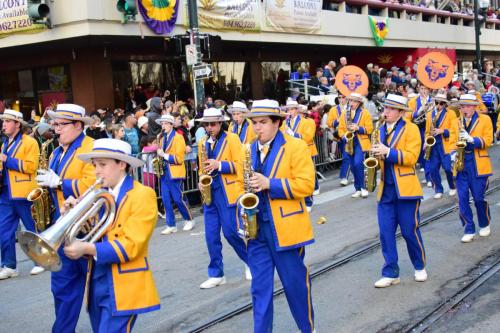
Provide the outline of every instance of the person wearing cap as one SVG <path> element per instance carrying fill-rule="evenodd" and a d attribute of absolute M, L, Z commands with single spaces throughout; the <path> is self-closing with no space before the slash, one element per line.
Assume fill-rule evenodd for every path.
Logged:
<path fill-rule="evenodd" d="M 434 199 L 440 199 L 443 195 L 443 187 L 441 181 L 440 169 L 443 168 L 445 172 L 450 190 L 449 195 L 456 196 L 456 189 L 453 177 L 452 162 L 455 158 L 454 152 L 456 147 L 456 143 L 458 138 L 458 122 L 456 116 L 453 111 L 447 111 L 448 100 L 446 95 L 438 93 L 434 98 L 436 107 L 433 111 L 428 113 L 426 119 L 426 128 L 425 137 L 433 136 L 436 141 L 432 147 L 430 157 L 428 161 L 431 179 L 435 192 Z M 431 133 L 431 126 L 435 127 Z M 427 148 L 424 141 L 424 150 Z"/>
<path fill-rule="evenodd" d="M 93 119 L 87 116 L 84 108 L 75 104 L 58 104 L 55 111 L 46 111 L 53 122 L 52 126 L 59 137 L 59 147 L 55 149 L 49 159 L 49 170 L 40 169 L 36 178 L 38 186 L 47 187 L 55 205 L 54 222 L 60 217 L 64 201 L 71 196 L 77 198 L 96 182 L 95 171 L 92 164 L 83 162 L 77 158 L 78 155 L 91 151 L 93 146 L 93 139 L 83 134 L 84 126 L 92 124 Z M 56 317 L 53 327 L 53 332 L 67 332 L 75 330 L 78 320 L 83 299 L 87 269 L 87 263 L 86 259 L 72 260 L 66 257 L 61 247 L 58 253 L 61 258 L 62 266 L 60 271 L 51 273 L 51 290 L 54 297 L 55 313 Z"/>
<path fill-rule="evenodd" d="M 349 103 L 348 107 L 341 116 L 339 123 L 339 135 L 347 145 L 346 135 L 348 131 L 355 133 L 353 140 L 353 155 L 347 154 L 352 172 L 354 177 L 354 182 L 355 192 L 351 197 L 356 198 L 362 197 L 365 198 L 369 195 L 365 187 L 364 165 L 365 153 L 369 151 L 371 144 L 369 135 L 373 132 L 373 123 L 369 112 L 363 106 L 363 96 L 358 93 L 351 93 L 347 98 Z M 347 124 L 350 122 L 349 127 Z"/>
<path fill-rule="evenodd" d="M 142 116 L 138 118 L 137 123 L 137 128 L 139 129 L 138 133 L 141 140 L 142 138 L 142 137 L 150 135 L 149 134 L 149 121 L 147 117 L 143 116 Z"/>
<path fill-rule="evenodd" d="M 334 134 L 334 138 L 338 143 L 338 149 L 342 156 L 342 158 L 339 176 L 341 186 L 348 186 L 348 181 L 349 176 L 350 162 L 349 157 L 345 151 L 345 142 L 339 137 L 338 132 L 338 127 L 340 120 L 342 112 L 347 108 L 347 101 L 346 97 L 339 93 L 338 98 L 338 104 L 330 109 L 327 120 L 327 126 L 332 129 Z"/>
<path fill-rule="evenodd" d="M 476 96 L 476 100 L 478 104 L 476 107 L 476 111 L 483 114 L 487 114 L 488 113 L 488 109 L 484 103 L 481 94 L 476 90 L 476 86 L 473 80 L 467 80 L 464 85 L 467 89 L 467 94 L 470 94 Z"/>
<path fill-rule="evenodd" d="M 257 238 L 247 240 L 248 260 L 253 279 L 251 287 L 253 311 L 254 332 L 271 332 L 273 327 L 273 302 L 274 274 L 276 270 L 283 286 L 292 315 L 300 331 L 304 333 L 314 332 L 314 313 L 311 294 L 311 281 L 308 267 L 304 264 L 305 246 L 314 242 L 313 230 L 309 214 L 305 208 L 305 198 L 313 194 L 315 170 L 312 158 L 297 158 L 308 154 L 309 150 L 305 141 L 285 134 L 280 130 L 286 114 L 281 113 L 278 102 L 266 99 L 253 101 L 251 111 L 246 115 L 253 122 L 253 128 L 258 138 L 250 147 L 251 162 L 254 173 L 249 182 L 250 186 L 259 198 L 256 218 L 258 225 Z M 245 236 L 245 228 L 242 220 L 243 208 L 238 206 L 238 222 L 240 235 Z M 243 167 L 238 168 L 238 182 L 244 183 Z M 242 149 L 241 155 L 244 159 L 246 151 Z"/>
<path fill-rule="evenodd" d="M 238 135 L 242 144 L 247 144 L 252 142 L 255 138 L 255 134 L 252 128 L 251 122 L 245 118 L 245 115 L 248 111 L 247 106 L 243 103 L 236 100 L 233 104 L 228 107 L 228 111 L 232 116 L 233 121 L 229 124 L 228 132 Z"/>
<path fill-rule="evenodd" d="M 238 235 L 236 225 L 236 203 L 238 198 L 243 192 L 243 188 L 237 181 L 237 170 L 241 165 L 240 153 L 242 145 L 236 133 L 222 131 L 222 123 L 230 119 L 222 115 L 222 110 L 214 108 L 204 109 L 203 117 L 196 120 L 205 124 L 205 128 L 207 132 L 207 137 L 198 143 L 199 174 L 208 174 L 213 178 L 210 186 L 212 201 L 210 205 L 203 204 L 205 231 L 205 237 L 210 259 L 208 267 L 208 279 L 200 285 L 200 289 L 209 289 L 226 283 L 223 267 L 222 246 L 220 233 L 221 229 L 227 241 L 233 248 L 238 256 L 245 264 L 245 279 L 251 279 L 251 275 L 247 265 L 247 251 L 244 242 Z M 202 160 L 202 151 L 206 150 L 206 159 Z"/>
<path fill-rule="evenodd" d="M 471 242 L 475 235 L 476 228 L 473 219 L 473 214 L 469 202 L 469 192 L 472 194 L 477 214 L 479 228 L 479 236 L 485 237 L 490 235 L 490 229 L 491 217 L 488 203 L 485 199 L 485 193 L 489 184 L 488 179 L 492 174 L 492 166 L 488 153 L 488 149 L 493 143 L 492 123 L 490 118 L 486 115 L 479 113 L 476 109 L 479 104 L 475 95 L 467 94 L 460 96 L 459 105 L 463 120 L 462 130 L 459 133 L 459 140 L 468 142 L 464 152 L 464 167 L 462 171 L 457 171 L 456 178 L 456 184 L 458 192 L 459 206 L 459 213 L 460 219 L 464 228 L 464 234 L 461 241 L 465 243 Z"/>
<path fill-rule="evenodd" d="M 318 154 L 314 139 L 316 132 L 316 125 L 313 119 L 304 117 L 307 113 L 307 106 L 299 104 L 295 101 L 289 99 L 284 107 L 287 111 L 288 117 L 284 123 L 284 129 L 285 133 L 296 138 L 302 139 L 306 143 L 309 148 L 310 155 L 313 160 Z M 311 212 L 313 204 L 313 196 L 311 196 L 306 198 L 306 209 Z M 317 186 L 316 174 L 315 176 L 315 190 L 319 190 L 319 186 Z"/>
<path fill-rule="evenodd" d="M 415 271 L 414 277 L 417 282 L 427 281 L 427 273 L 425 269 L 426 261 L 425 251 L 419 227 L 420 219 L 419 208 L 423 193 L 415 168 L 420 151 L 422 146 L 418 127 L 409 121 L 405 120 L 404 113 L 409 110 L 407 106 L 407 98 L 389 93 L 384 102 L 384 111 L 385 123 L 380 129 L 379 144 L 373 146 L 371 150 L 380 161 L 381 179 L 377 196 L 378 203 L 377 212 L 382 253 L 385 261 L 382 270 L 382 277 L 374 283 L 376 288 L 383 288 L 400 283 L 396 235 L 398 224 L 406 244 L 409 255 Z"/>
<path fill-rule="evenodd" d="M 184 221 L 183 231 L 188 231 L 193 229 L 195 223 L 189 209 L 187 201 L 183 193 L 183 182 L 186 177 L 186 169 L 184 164 L 184 160 L 186 149 L 185 139 L 173 129 L 174 117 L 170 115 L 163 115 L 155 121 L 162 126 L 162 131 L 159 135 L 160 142 L 160 146 L 157 150 L 157 155 L 164 160 L 163 175 L 160 180 L 162 199 L 166 214 L 166 227 L 162 232 L 163 235 L 171 234 L 177 232 L 174 209 L 172 205 L 172 200 L 176 205 Z"/>
<path fill-rule="evenodd" d="M 58 145 L 57 140 L 54 136 L 54 133 L 49 124 L 45 123 L 40 123 L 34 128 L 33 137 L 37 142 L 40 149 L 41 150 L 41 145 L 47 141 L 52 139 L 52 142 L 47 146 L 46 151 L 47 157 L 50 156 L 53 151 Z"/>
<path fill-rule="evenodd" d="M 22 113 L 14 110 L 7 109 L 0 116 L 2 122 L 2 130 L 6 137 L 1 144 L 0 155 L 0 250 L 1 257 L 0 274 L 0 280 L 11 278 L 18 276 L 16 253 L 16 233 L 20 219 L 28 231 L 35 232 L 35 224 L 31 212 L 32 203 L 27 200 L 28 194 L 37 187 L 34 179 L 38 165 L 40 152 L 39 147 L 35 139 L 23 133 L 23 127 L 28 125 L 23 119 Z M 34 275 L 43 272 L 43 268 L 36 266 L 30 272 Z"/>
<path fill-rule="evenodd" d="M 83 242 L 76 240 L 70 244 L 66 244 L 63 249 L 66 256 L 76 261 L 87 255 L 89 276 L 86 283 L 88 295 L 88 310 L 93 332 L 131 332 L 138 315 L 142 313 L 154 311 L 160 309 L 160 301 L 153 277 L 148 251 L 149 242 L 156 224 L 158 207 L 154 190 L 133 180 L 130 169 L 142 166 L 143 162 L 131 154 L 131 146 L 126 142 L 114 139 L 99 139 L 94 142 L 92 150 L 77 156 L 79 160 L 87 164 L 92 163 L 95 167 L 95 176 L 102 181 L 101 187 L 108 190 L 115 201 L 117 214 L 112 225 L 100 241 L 95 243 Z M 76 199 L 70 198 L 65 202 L 63 210 L 67 210 L 76 203 Z M 74 288 L 70 284 L 67 288 Z M 70 331 L 67 328 L 61 331 Z"/>

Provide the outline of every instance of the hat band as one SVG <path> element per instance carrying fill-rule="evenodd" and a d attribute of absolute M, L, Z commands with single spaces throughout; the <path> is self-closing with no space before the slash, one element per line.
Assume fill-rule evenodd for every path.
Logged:
<path fill-rule="evenodd" d="M 95 148 L 91 151 L 96 152 L 110 152 L 122 154 L 129 156 L 132 156 L 121 150 L 116 149 L 112 149 L 108 148 L 98 147 L 99 148 Z"/>
<path fill-rule="evenodd" d="M 84 117 L 80 114 L 82 113 L 66 110 L 58 110 L 54 113 L 59 116 L 59 115 L 68 117 L 72 117 L 75 118 L 75 115 L 79 117 Z"/>
<path fill-rule="evenodd" d="M 280 112 L 279 108 L 273 107 L 254 107 L 256 108 L 252 108 L 251 112 L 254 113 L 259 113 L 263 112 L 270 113 L 278 113 Z"/>
<path fill-rule="evenodd" d="M 385 100 L 385 101 L 384 105 L 385 104 L 389 106 L 395 106 L 402 107 L 406 108 L 407 106 L 405 104 L 392 100 Z"/>

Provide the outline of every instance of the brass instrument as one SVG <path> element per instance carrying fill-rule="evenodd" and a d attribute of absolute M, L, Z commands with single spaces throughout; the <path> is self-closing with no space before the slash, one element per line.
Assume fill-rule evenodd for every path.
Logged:
<path fill-rule="evenodd" d="M 435 101 L 432 97 L 426 104 L 421 106 L 417 113 L 417 117 L 412 122 L 418 125 L 424 123 L 426 119 L 428 113 L 433 111 L 435 108 Z"/>
<path fill-rule="evenodd" d="M 365 159 L 363 163 L 365 167 L 365 182 L 367 191 L 374 192 L 377 185 L 377 172 L 380 167 L 380 160 L 376 157 L 374 153 L 370 152 L 369 157 Z M 372 146 L 380 144 L 380 129 L 385 121 L 383 114 L 378 121 L 374 130 L 371 135 L 371 144 Z"/>
<path fill-rule="evenodd" d="M 354 151 L 354 132 L 348 130 L 345 135 L 346 140 L 345 151 L 348 155 L 353 155 Z M 346 124 L 347 129 L 352 123 L 352 110 L 350 105 L 349 104 L 347 105 L 346 114 L 347 119 Z"/>
<path fill-rule="evenodd" d="M 243 233 L 245 241 L 251 240 L 256 238 L 258 233 L 257 212 L 257 207 L 259 203 L 259 198 L 253 191 L 252 187 L 250 185 L 250 179 L 254 173 L 252 168 L 251 151 L 251 144 L 245 144 L 245 158 L 243 162 L 243 170 L 244 190 L 245 194 L 242 195 L 239 200 L 239 204 L 243 209 L 242 216 L 241 214 L 244 229 Z"/>
<path fill-rule="evenodd" d="M 464 151 L 467 145 L 467 142 L 459 139 L 456 143 L 456 154 L 455 161 L 453 167 L 454 174 L 459 171 L 463 171 L 464 167 L 464 155 L 465 151 Z M 460 116 L 459 121 L 459 133 L 463 131 L 464 130 L 463 117 L 464 116 Z"/>
<path fill-rule="evenodd" d="M 94 243 L 102 237 L 113 223 L 115 218 L 116 207 L 114 199 L 112 195 L 108 190 L 96 188 L 101 184 L 103 180 L 98 179 L 95 184 L 88 189 L 78 200 L 77 204 L 58 219 L 53 225 L 40 234 L 27 231 L 20 231 L 18 234 L 18 240 L 22 250 L 38 265 L 50 271 L 59 271 L 62 266 L 61 260 L 57 252 L 60 247 L 63 243 L 69 244 L 76 240 L 84 242 Z M 76 237 L 81 233 L 85 235 L 81 238 Z"/>
<path fill-rule="evenodd" d="M 42 187 L 38 187 L 31 191 L 27 196 L 27 200 L 33 203 L 31 207 L 31 214 L 35 223 L 35 228 L 37 232 L 43 232 L 51 223 L 51 217 L 55 209 L 54 204 L 49 192 L 48 188 Z M 48 163 L 47 148 L 53 141 L 53 139 L 49 139 L 42 144 L 41 147 L 39 159 L 39 169 L 46 170 L 48 169 Z"/>
<path fill-rule="evenodd" d="M 205 205 L 209 205 L 212 203 L 211 186 L 213 179 L 205 170 L 204 165 L 207 160 L 206 140 L 208 139 L 208 135 L 206 138 L 202 140 L 201 145 L 200 161 L 201 175 L 199 179 L 200 187 L 200 191 L 202 198 L 202 200 Z"/>
<path fill-rule="evenodd" d="M 432 118 L 429 132 L 430 134 L 426 137 L 425 138 L 425 146 L 424 159 L 426 160 L 430 160 L 432 148 L 436 143 L 436 139 L 432 134 L 437 125 L 437 121 L 439 118 L 441 111 L 438 111 L 433 120 Z"/>
<path fill-rule="evenodd" d="M 163 176 L 164 172 L 164 158 L 158 155 L 157 156 L 153 158 L 151 162 L 152 162 L 153 170 L 154 174 L 160 177 Z M 156 140 L 156 144 L 159 149 L 161 149 L 161 139 L 162 133 L 161 133 L 157 136 Z"/>

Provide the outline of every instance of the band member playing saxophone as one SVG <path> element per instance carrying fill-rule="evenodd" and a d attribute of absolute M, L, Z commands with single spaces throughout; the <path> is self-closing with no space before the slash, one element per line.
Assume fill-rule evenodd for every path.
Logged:
<path fill-rule="evenodd" d="M 21 219 L 26 229 L 35 233 L 35 224 L 30 211 L 32 203 L 27 200 L 27 196 L 36 186 L 34 178 L 38 167 L 39 149 L 37 141 L 27 135 L 23 134 L 23 126 L 27 125 L 21 112 L 7 109 L 0 117 L 3 121 L 2 130 L 6 137 L 1 144 L 0 157 L 0 167 L 2 176 L 0 187 L 0 235 L 1 253 L 0 280 L 18 276 L 16 256 L 16 239 L 15 234 Z M 32 269 L 31 274 L 38 274 L 43 272 L 43 268 L 36 266 Z"/>
<path fill-rule="evenodd" d="M 200 169 L 200 180 L 199 187 L 204 200 L 204 217 L 206 242 L 210 258 L 210 262 L 208 266 L 208 279 L 200 285 L 200 289 L 209 289 L 226 283 L 223 267 L 222 256 L 222 246 L 220 233 L 222 228 L 224 236 L 239 257 L 245 264 L 245 273 L 246 279 L 251 280 L 251 275 L 247 265 L 247 250 L 244 242 L 238 235 L 236 224 L 236 201 L 243 192 L 242 186 L 237 181 L 237 170 L 241 165 L 240 155 L 241 147 L 241 142 L 236 134 L 223 131 L 222 123 L 228 120 L 219 109 L 211 108 L 204 110 L 203 117 L 196 120 L 205 123 L 208 138 L 199 141 L 198 154 Z M 209 179 L 210 183 L 205 183 L 202 179 Z"/>
<path fill-rule="evenodd" d="M 311 296 L 311 282 L 308 269 L 304 262 L 305 246 L 313 242 L 313 232 L 309 215 L 305 207 L 305 198 L 314 192 L 314 165 L 311 158 L 298 158 L 298 156 L 308 156 L 309 150 L 304 141 L 282 133 L 280 129 L 284 115 L 280 111 L 278 102 L 271 100 L 254 101 L 251 110 L 247 116 L 251 121 L 258 138 L 251 146 L 250 155 L 254 172 L 249 181 L 251 187 L 258 196 L 257 218 L 258 230 L 256 237 L 248 240 L 248 259 L 253 278 L 251 290 L 253 303 L 254 333 L 271 332 L 273 325 L 273 293 L 275 268 L 284 287 L 291 312 L 301 333 L 314 332 L 314 314 Z M 245 229 L 245 223 L 241 218 L 244 213 L 239 206 L 238 211 L 240 229 Z M 244 182 L 243 168 L 238 168 L 238 180 L 240 184 Z M 245 159 L 246 149 L 242 149 L 242 158 Z"/>
<path fill-rule="evenodd" d="M 157 202 L 154 190 L 135 181 L 129 172 L 133 168 L 140 166 L 144 163 L 131 155 L 131 146 L 126 142 L 114 139 L 99 139 L 94 142 L 93 150 L 78 156 L 81 161 L 94 164 L 96 177 L 102 181 L 102 188 L 107 188 L 115 200 L 115 209 L 117 213 L 113 223 L 101 241 L 94 243 L 75 240 L 64 247 L 64 254 L 75 261 L 85 256 L 89 257 L 87 287 L 88 310 L 93 332 L 131 332 L 137 318 L 138 314 L 158 310 L 161 306 L 153 277 L 148 252 L 149 241 L 155 227 L 157 218 Z"/>
<path fill-rule="evenodd" d="M 373 146 L 371 151 L 379 157 L 381 174 L 381 180 L 378 192 L 378 219 L 382 251 L 385 261 L 382 271 L 382 278 L 375 282 L 375 287 L 382 288 L 400 283 L 397 248 L 396 243 L 396 232 L 398 225 L 405 240 L 411 261 L 415 270 L 415 281 L 422 282 L 428 279 L 425 268 L 426 258 L 419 226 L 420 219 L 419 208 L 423 192 L 416 174 L 415 168 L 421 148 L 419 129 L 416 125 L 403 119 L 404 112 L 408 110 L 406 97 L 389 94 L 383 104 L 385 108 L 383 114 L 385 118 L 385 123 L 380 130 L 380 144 Z"/>

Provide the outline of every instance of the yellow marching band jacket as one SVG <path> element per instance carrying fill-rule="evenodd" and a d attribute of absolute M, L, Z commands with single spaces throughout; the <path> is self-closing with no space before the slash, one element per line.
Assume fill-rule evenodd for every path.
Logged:
<path fill-rule="evenodd" d="M 184 164 L 185 153 L 186 149 L 186 145 L 183 136 L 175 132 L 175 130 L 171 130 L 168 136 L 164 133 L 162 142 L 162 148 L 169 157 L 165 160 L 165 169 L 167 172 L 166 174 L 172 179 L 186 179 L 186 168 Z"/>
<path fill-rule="evenodd" d="M 293 121 L 290 119 L 290 125 L 288 126 L 294 133 L 294 137 L 301 139 L 306 143 L 310 152 L 311 157 L 317 156 L 318 152 L 314 140 L 316 132 L 316 125 L 313 119 L 304 117 L 298 114 Z M 286 129 L 285 122 L 281 128 L 284 133 Z M 288 123 L 288 119 L 286 122 Z"/>
<path fill-rule="evenodd" d="M 3 164 L 3 172 L 9 183 L 9 198 L 13 200 L 25 200 L 30 192 L 37 187 L 35 178 L 38 167 L 40 153 L 38 144 L 36 140 L 27 135 L 19 133 L 9 148 L 6 143 L 2 147 L 1 152 L 7 155 L 7 159 Z"/>
<path fill-rule="evenodd" d="M 475 112 L 472 117 L 469 124 L 464 124 L 464 128 L 468 131 L 469 135 L 473 137 L 474 141 L 473 143 L 468 143 L 464 153 L 474 153 L 474 161 L 476 169 L 476 176 L 481 177 L 486 177 L 492 175 L 492 167 L 490 157 L 487 149 L 493 144 L 493 128 L 491 118 L 487 115 Z"/>
<path fill-rule="evenodd" d="M 363 152 L 369 151 L 371 147 L 370 135 L 373 130 L 373 124 L 372 119 L 369 113 L 365 108 L 361 108 L 361 110 L 359 113 L 359 107 L 356 112 L 352 112 L 355 119 L 352 119 L 352 123 L 359 126 L 359 130 L 355 133 L 362 148 Z M 338 132 L 340 137 L 343 138 L 348 131 L 347 126 L 347 120 L 348 114 L 346 110 L 342 112 L 339 122 Z"/>
<path fill-rule="evenodd" d="M 436 129 L 443 129 L 444 133 L 440 135 L 442 139 L 442 143 L 445 154 L 449 154 L 456 149 L 456 143 L 458 139 L 458 120 L 454 112 L 450 110 L 443 109 L 439 114 L 437 119 L 434 118 L 437 116 L 437 110 L 428 113 L 426 119 L 426 123 L 425 136 L 431 136 L 430 129 L 432 123 L 434 119 Z"/>
<path fill-rule="evenodd" d="M 236 129 L 236 124 L 233 122 L 231 122 L 228 128 L 228 132 L 236 134 L 239 138 L 241 143 L 244 144 L 248 144 L 253 142 L 256 137 L 251 120 L 249 119 L 245 119 L 242 124 Z"/>

